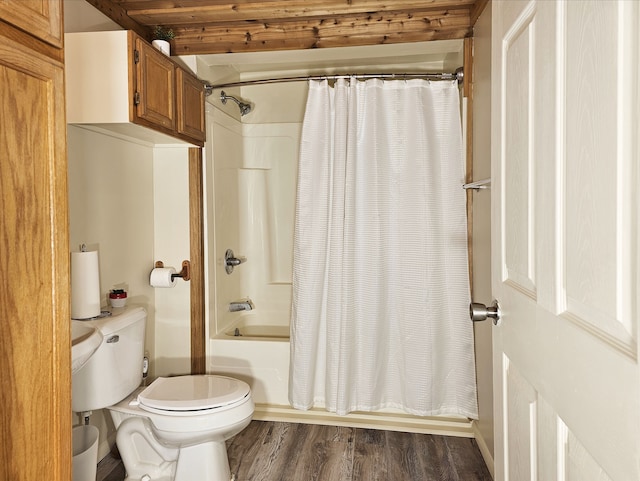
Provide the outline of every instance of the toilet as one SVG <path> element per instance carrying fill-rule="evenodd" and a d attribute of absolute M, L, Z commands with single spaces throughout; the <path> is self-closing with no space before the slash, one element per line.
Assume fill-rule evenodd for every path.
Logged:
<path fill-rule="evenodd" d="M 127 474 L 126 481 L 190 481 L 201 479 L 212 481 L 229 481 L 231 477 L 227 455 L 225 441 L 242 431 L 250 422 L 253 415 L 254 405 L 249 385 L 237 379 L 216 375 L 190 375 L 158 378 L 146 387 L 141 387 L 146 310 L 139 308 L 127 308 L 119 315 L 87 322 L 93 324 L 103 333 L 103 342 L 85 365 L 73 375 L 72 409 L 81 412 L 104 408 L 108 408 L 117 431 L 116 442 Z"/>
<path fill-rule="evenodd" d="M 117 430 L 117 443 L 127 474 L 127 481 L 168 480 L 179 481 L 196 480 L 227 481 L 231 480 L 225 441 L 242 431 L 251 421 L 254 407 L 249 386 L 244 382 L 228 377 L 211 375 L 158 378 L 144 390 L 137 390 L 124 400 L 113 406 L 108 407 Z"/>

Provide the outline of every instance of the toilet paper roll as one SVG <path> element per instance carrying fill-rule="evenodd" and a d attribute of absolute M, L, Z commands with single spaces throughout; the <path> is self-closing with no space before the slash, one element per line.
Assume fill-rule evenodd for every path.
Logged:
<path fill-rule="evenodd" d="M 86 319 L 98 316 L 101 312 L 100 305 L 99 264 L 97 251 L 88 251 L 84 252 L 71 252 L 71 317 L 74 319 Z"/>
<path fill-rule="evenodd" d="M 177 278 L 172 278 L 172 274 L 176 274 L 176 270 L 172 267 L 164 267 L 160 268 L 155 268 L 151 271 L 150 278 L 150 286 L 155 287 L 171 288 L 175 286 L 177 282 Z"/>

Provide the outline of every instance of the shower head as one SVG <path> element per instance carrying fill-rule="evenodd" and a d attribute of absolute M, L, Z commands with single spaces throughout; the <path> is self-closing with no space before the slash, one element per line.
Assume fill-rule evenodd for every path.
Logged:
<path fill-rule="evenodd" d="M 228 99 L 232 100 L 239 106 L 241 116 L 248 114 L 252 109 L 251 105 L 243 102 L 233 96 L 228 95 L 223 91 L 221 91 L 220 99 L 223 104 L 227 104 L 226 103 Z"/>
<path fill-rule="evenodd" d="M 251 105 L 241 102 L 238 104 L 241 114 L 241 116 L 243 116 L 249 113 L 252 109 Z"/>

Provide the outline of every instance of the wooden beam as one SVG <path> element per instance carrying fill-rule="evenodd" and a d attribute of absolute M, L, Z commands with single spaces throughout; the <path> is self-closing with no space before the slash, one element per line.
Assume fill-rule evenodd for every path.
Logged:
<path fill-rule="evenodd" d="M 212 25 L 196 28 L 191 27 L 175 28 L 176 37 L 173 41 L 174 51 L 177 55 L 315 48 L 395 43 L 464 38 L 470 35 L 469 20 L 470 11 L 466 9 L 456 10 L 420 11 L 411 14 L 401 13 L 380 13 L 334 18 L 328 21 L 321 19 L 280 22 L 242 22 L 225 25 Z"/>
<path fill-rule="evenodd" d="M 86 0 L 123 27 L 138 33 L 147 40 L 151 39 L 151 28 L 157 24 L 172 28 L 177 36 L 171 43 L 176 54 L 202 54 L 368 45 L 466 38 L 472 34 L 472 25 L 488 0 L 395 0 L 391 2 L 380 0 L 237 0 L 233 2 L 226 0 Z"/>
<path fill-rule="evenodd" d="M 138 0 L 120 2 L 128 15 L 140 23 L 150 25 L 155 24 L 179 26 L 196 23 L 200 24 L 257 20 L 263 21 L 272 20 L 319 18 L 330 19 L 339 16 L 346 15 L 350 16 L 374 12 L 407 12 L 434 9 L 440 10 L 471 9 L 476 0 L 395 0 L 391 2 L 383 2 L 378 0 L 249 0 L 232 2 L 228 1 L 188 0 Z"/>
<path fill-rule="evenodd" d="M 471 11 L 470 25 L 473 27 L 487 5 L 490 0 L 476 0 L 476 1 Z"/>
<path fill-rule="evenodd" d="M 458 30 L 468 30 L 470 15 L 470 10 L 419 11 L 410 13 L 398 12 L 386 13 L 378 12 L 352 16 L 344 16 L 327 19 L 322 18 L 275 22 L 233 22 L 222 24 L 205 25 L 201 27 L 176 28 L 176 35 L 181 38 L 191 38 L 195 39 L 205 35 L 232 35 L 239 34 L 244 38 L 247 34 L 253 36 L 313 34 L 318 37 L 349 36 L 381 33 L 386 34 L 394 32 L 414 32 Z"/>
<path fill-rule="evenodd" d="M 204 233 L 203 229 L 204 215 L 203 203 L 204 199 L 203 190 L 202 148 L 189 148 L 189 206 L 190 228 L 190 247 L 191 277 L 190 281 L 191 339 L 191 374 L 204 374 L 206 370 L 206 347 L 205 302 L 204 255 Z"/>
<path fill-rule="evenodd" d="M 128 15 L 126 10 L 119 4 L 111 0 L 86 0 L 87 2 L 126 30 L 132 30 L 149 42 L 152 40 L 152 29 L 141 24 L 134 20 Z"/>
<path fill-rule="evenodd" d="M 465 183 L 473 182 L 473 37 L 464 38 L 463 54 L 464 77 L 463 84 L 463 95 L 466 100 L 466 137 L 465 141 L 466 149 L 466 161 Z M 469 277 L 471 296 L 473 296 L 473 189 L 466 189 L 466 196 L 467 224 L 468 261 Z"/>

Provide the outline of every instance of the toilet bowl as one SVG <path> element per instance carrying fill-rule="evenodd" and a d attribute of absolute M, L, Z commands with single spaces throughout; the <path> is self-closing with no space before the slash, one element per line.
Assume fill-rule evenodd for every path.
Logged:
<path fill-rule="evenodd" d="M 210 375 L 196 375 L 159 378 L 147 387 L 138 389 L 122 401 L 108 408 L 117 429 L 116 441 L 127 473 L 127 481 L 191 481 L 201 479 L 211 481 L 229 481 L 231 477 L 227 455 L 225 441 L 240 432 L 250 423 L 255 408 L 249 386 L 242 381 L 224 376 Z"/>
<path fill-rule="evenodd" d="M 102 341 L 84 365 L 72 372 L 72 411 L 86 413 L 93 410 L 108 408 L 117 430 L 116 439 L 129 481 L 230 481 L 230 475 L 225 442 L 247 426 L 253 414 L 254 406 L 249 386 L 244 382 L 224 376 L 205 375 L 159 378 L 145 388 L 138 388 L 142 380 L 145 330 L 147 314 L 142 307 L 126 306 L 118 315 L 82 322 L 99 331 Z"/>

